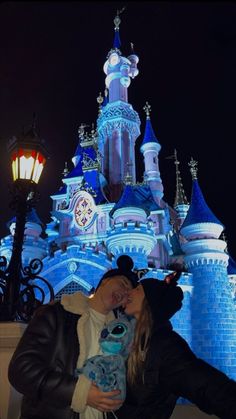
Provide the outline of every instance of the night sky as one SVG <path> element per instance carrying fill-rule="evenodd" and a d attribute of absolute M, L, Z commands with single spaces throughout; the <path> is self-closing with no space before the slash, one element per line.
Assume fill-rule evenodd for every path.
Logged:
<path fill-rule="evenodd" d="M 127 56 L 130 52 L 130 42 L 134 43 L 134 49 L 140 60 L 138 67 L 140 73 L 131 83 L 129 90 L 129 101 L 142 119 L 141 134 L 137 141 L 137 164 L 138 180 L 142 181 L 142 155 L 138 152 L 144 130 L 145 118 L 143 107 L 148 100 L 152 107 L 151 119 L 153 127 L 162 147 L 159 157 L 160 170 L 164 188 L 164 199 L 173 206 L 175 194 L 175 166 L 172 160 L 165 159 L 177 148 L 184 188 L 189 201 L 191 194 L 191 178 L 188 163 L 192 157 L 199 162 L 198 181 L 209 207 L 224 225 L 230 254 L 236 259 L 236 221 L 235 206 L 236 182 L 235 171 L 236 165 L 235 150 L 236 128 L 236 3 L 230 2 L 102 2 L 45 2 L 1 2 L 0 7 L 0 149 L 1 167 L 0 190 L 1 195 L 0 210 L 0 237 L 8 234 L 6 223 L 14 215 L 9 208 L 11 177 L 9 157 L 6 151 L 7 141 L 30 127 L 34 112 L 36 112 L 38 131 L 41 137 L 45 139 L 50 156 L 40 182 L 39 189 L 41 197 L 37 205 L 38 215 L 44 223 L 50 221 L 51 200 L 50 195 L 56 193 L 61 185 L 62 174 L 65 160 L 72 169 L 71 159 L 76 149 L 78 127 L 82 122 L 90 125 L 96 121 L 98 108 L 96 99 L 100 91 L 104 91 L 105 75 L 102 67 L 113 44 L 114 25 L 113 21 L 117 9 L 127 8 L 121 15 L 120 33 L 122 53 Z"/>

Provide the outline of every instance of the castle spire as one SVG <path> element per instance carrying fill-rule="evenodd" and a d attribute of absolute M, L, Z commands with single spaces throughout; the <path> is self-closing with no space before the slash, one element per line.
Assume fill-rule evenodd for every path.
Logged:
<path fill-rule="evenodd" d="M 174 156 L 176 169 L 176 192 L 174 204 L 174 207 L 176 207 L 183 204 L 186 205 L 188 205 L 188 203 L 184 190 L 182 182 L 181 175 L 179 168 L 179 165 L 180 163 L 177 157 L 177 152 L 175 148 L 174 152 Z"/>
<path fill-rule="evenodd" d="M 161 146 L 158 141 L 152 127 L 150 116 L 151 108 L 150 104 L 147 102 L 143 108 L 146 114 L 146 123 L 144 137 L 140 149 L 144 157 L 145 172 L 144 176 L 146 180 L 149 185 L 156 203 L 159 205 L 161 199 L 163 195 L 163 187 L 159 169 L 158 155 L 161 148 Z"/>
<path fill-rule="evenodd" d="M 124 9 L 118 10 L 114 21 L 115 25 L 115 35 L 114 44 L 107 56 L 103 68 L 105 75 L 106 73 L 105 84 L 106 88 L 104 94 L 104 98 L 97 122 L 99 151 L 103 157 L 101 170 L 109 186 L 107 199 L 111 201 L 116 201 L 120 197 L 123 187 L 123 183 L 126 176 L 126 164 L 132 164 L 131 168 L 130 179 L 134 184 L 136 179 L 135 160 L 135 141 L 140 133 L 140 122 L 139 115 L 133 110 L 132 105 L 128 103 L 128 89 L 132 81 L 138 73 L 137 64 L 139 60 L 135 54 L 132 54 L 128 57 L 122 56 L 120 49 L 119 28 L 121 20 L 120 16 Z"/>
<path fill-rule="evenodd" d="M 118 50 L 120 50 L 121 44 L 119 31 L 119 27 L 121 22 L 120 15 L 125 9 L 125 7 L 124 6 L 121 10 L 117 10 L 117 13 L 114 20 L 115 28 L 114 27 L 115 31 L 113 45 L 113 49 Z"/>
<path fill-rule="evenodd" d="M 142 151 L 143 145 L 147 143 L 153 143 L 153 142 L 158 144 L 158 141 L 155 134 L 152 126 L 150 116 L 151 110 L 151 106 L 147 101 L 145 105 L 143 108 L 146 114 L 146 123 L 144 137 L 141 146 L 141 153 Z"/>

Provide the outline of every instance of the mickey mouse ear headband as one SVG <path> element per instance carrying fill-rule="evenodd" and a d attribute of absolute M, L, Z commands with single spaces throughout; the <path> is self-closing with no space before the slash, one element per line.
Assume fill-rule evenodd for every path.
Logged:
<path fill-rule="evenodd" d="M 182 272 L 180 271 L 175 271 L 171 273 L 166 276 L 165 275 L 164 281 L 166 284 L 171 285 L 176 285 L 177 283 L 177 282 L 181 276 Z"/>
<path fill-rule="evenodd" d="M 175 285 L 177 284 L 177 282 L 181 276 L 182 272 L 183 271 L 177 270 L 179 271 L 175 271 L 165 276 L 164 281 L 166 284 Z M 136 270 L 132 271 L 137 275 L 139 282 L 146 274 L 146 273 L 150 271 L 150 270 L 146 268 L 142 268 L 144 269 Z"/>

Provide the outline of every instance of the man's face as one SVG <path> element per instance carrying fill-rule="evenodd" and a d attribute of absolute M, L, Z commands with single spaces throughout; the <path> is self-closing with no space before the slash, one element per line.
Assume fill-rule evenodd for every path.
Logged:
<path fill-rule="evenodd" d="M 119 307 L 123 307 L 127 304 L 128 293 L 132 288 L 131 282 L 124 276 L 118 275 L 111 278 L 104 279 L 102 283 L 97 292 L 99 292 L 101 301 L 102 300 L 103 304 L 107 311 L 113 310 Z"/>

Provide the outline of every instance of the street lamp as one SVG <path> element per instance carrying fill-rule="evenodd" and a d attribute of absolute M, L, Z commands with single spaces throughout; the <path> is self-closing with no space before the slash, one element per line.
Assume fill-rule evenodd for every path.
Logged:
<path fill-rule="evenodd" d="M 39 180 L 46 162 L 47 153 L 44 147 L 43 142 L 37 134 L 35 128 L 35 120 L 30 130 L 19 139 L 15 137 L 8 143 L 8 150 L 11 156 L 12 171 L 13 177 L 13 198 L 10 207 L 15 210 L 16 219 L 11 258 L 8 265 L 5 256 L 0 256 L 0 321 L 10 321 L 19 320 L 29 321 L 33 314 L 36 308 L 44 302 L 45 294 L 45 284 L 49 291 L 51 301 L 54 297 L 53 288 L 45 279 L 39 276 L 43 266 L 41 259 L 33 259 L 26 268 L 22 266 L 22 254 L 24 238 L 24 233 L 27 215 L 35 205 L 37 198 L 37 184 Z M 41 280 L 44 284 L 43 288 L 38 285 Z"/>

